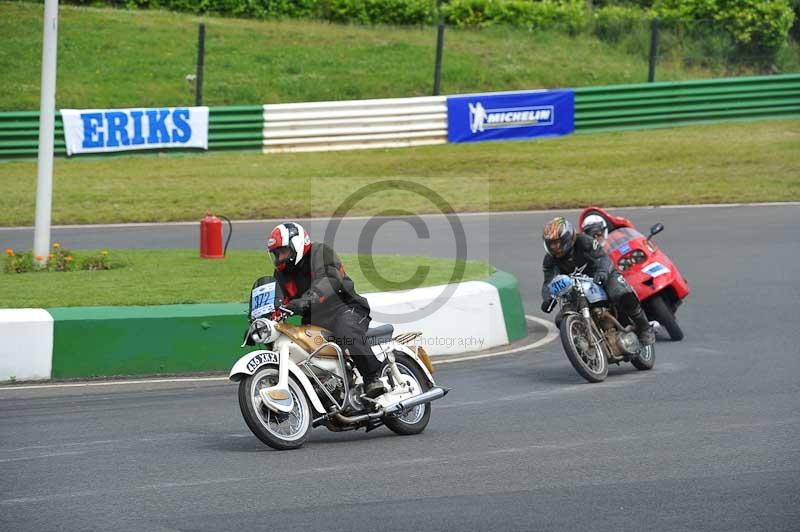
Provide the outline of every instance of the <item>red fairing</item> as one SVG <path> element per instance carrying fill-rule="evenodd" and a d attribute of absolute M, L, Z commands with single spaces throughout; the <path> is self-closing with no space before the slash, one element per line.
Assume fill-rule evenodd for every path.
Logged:
<path fill-rule="evenodd" d="M 687 282 L 673 262 L 652 240 L 648 241 L 646 237 L 638 231 L 627 218 L 612 215 L 600 207 L 592 206 L 583 210 L 579 217 L 579 223 L 582 227 L 583 220 L 590 214 L 597 214 L 604 217 L 608 223 L 608 236 L 604 242 L 604 247 L 615 266 L 621 271 L 625 279 L 632 286 L 641 302 L 669 288 L 678 300 L 684 299 L 690 292 Z M 643 258 L 637 262 L 628 261 L 625 265 L 621 264 L 622 258 L 631 258 L 634 252 L 643 253 Z"/>
<path fill-rule="evenodd" d="M 583 210 L 579 216 L 578 227 L 582 229 L 584 219 L 590 214 L 597 214 L 605 218 L 608 225 L 609 232 L 615 229 L 626 227 L 630 228 L 634 228 L 634 226 L 630 220 L 624 217 L 612 215 L 602 208 L 595 206 L 589 206 Z"/>

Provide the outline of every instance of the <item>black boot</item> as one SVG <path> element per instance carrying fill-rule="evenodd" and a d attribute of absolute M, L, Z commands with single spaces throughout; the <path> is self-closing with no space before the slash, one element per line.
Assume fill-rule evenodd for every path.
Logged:
<path fill-rule="evenodd" d="M 643 310 L 639 307 L 638 312 L 634 313 L 631 317 L 633 319 L 639 341 L 644 346 L 649 346 L 655 344 L 655 334 L 653 329 Z"/>
<path fill-rule="evenodd" d="M 374 398 L 378 397 L 386 392 L 384 384 L 379 378 L 381 374 L 378 373 L 365 377 L 364 382 L 364 391 L 366 396 L 370 398 Z"/>

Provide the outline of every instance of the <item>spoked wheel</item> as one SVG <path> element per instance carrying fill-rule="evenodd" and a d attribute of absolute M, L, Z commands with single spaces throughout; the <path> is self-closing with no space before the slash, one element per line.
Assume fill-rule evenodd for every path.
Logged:
<path fill-rule="evenodd" d="M 293 376 L 289 375 L 289 389 L 293 402 L 293 410 L 287 414 L 274 412 L 264 405 L 259 394 L 260 389 L 275 386 L 278 382 L 278 368 L 274 366 L 268 366 L 261 369 L 254 374 L 240 381 L 238 394 L 240 407 L 244 418 L 249 428 L 260 440 L 274 449 L 283 450 L 299 448 L 306 440 L 310 429 L 311 413 L 309 404 L 304 392 Z"/>
<path fill-rule="evenodd" d="M 400 416 L 388 416 L 383 419 L 385 425 L 394 432 L 400 435 L 411 435 L 420 433 L 426 428 L 431 416 L 431 403 L 426 403 L 415 407 Z M 410 359 L 405 355 L 396 354 L 396 364 L 399 371 L 403 376 L 407 376 L 411 382 L 412 392 L 416 395 L 428 391 L 430 387 L 426 377 L 414 361 Z M 384 372 L 389 372 L 387 367 Z"/>
<path fill-rule="evenodd" d="M 583 317 L 571 313 L 563 318 L 560 325 L 560 337 L 567 356 L 576 371 L 589 382 L 601 382 L 606 378 L 608 371 L 608 360 L 605 346 L 595 332 L 589 328 Z"/>
<path fill-rule="evenodd" d="M 638 354 L 631 359 L 631 363 L 639 370 L 648 370 L 652 369 L 655 363 L 655 354 L 654 345 L 650 345 L 642 348 Z"/>

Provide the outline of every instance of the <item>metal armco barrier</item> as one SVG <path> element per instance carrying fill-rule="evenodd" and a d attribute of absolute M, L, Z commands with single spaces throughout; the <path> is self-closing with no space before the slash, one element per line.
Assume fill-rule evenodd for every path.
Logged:
<path fill-rule="evenodd" d="M 264 152 L 309 151 L 319 151 L 440 144 L 447 142 L 447 112 L 445 96 L 428 97 L 282 104 L 264 105 Z"/>
<path fill-rule="evenodd" d="M 317 151 L 379 147 L 394 147 L 444 143 L 447 139 L 446 97 L 428 97 L 222 107 L 209 109 L 209 150 L 261 149 L 266 153 L 289 151 Z M 800 117 L 800 74 L 717 79 L 579 88 L 575 90 L 575 128 L 578 133 L 588 132 L 669 127 L 697 123 Z M 38 138 L 38 112 L 0 112 L 0 159 L 19 157 L 36 157 Z M 62 118 L 56 114 L 55 147 L 56 155 L 65 156 Z"/>
<path fill-rule="evenodd" d="M 211 108 L 209 112 L 209 150 L 235 150 L 258 149 L 262 147 L 263 112 L 261 105 Z M 19 157 L 37 157 L 39 112 L 10 112 L 0 114 L 0 159 Z M 55 123 L 55 141 L 54 148 L 56 156 L 66 156 L 62 119 L 60 113 L 57 113 Z"/>
<path fill-rule="evenodd" d="M 669 127 L 701 122 L 718 122 L 732 120 L 750 120 L 785 117 L 800 117 L 800 74 L 715 79 L 678 82 L 665 82 L 583 88 L 576 89 L 576 131 L 581 132 Z"/>

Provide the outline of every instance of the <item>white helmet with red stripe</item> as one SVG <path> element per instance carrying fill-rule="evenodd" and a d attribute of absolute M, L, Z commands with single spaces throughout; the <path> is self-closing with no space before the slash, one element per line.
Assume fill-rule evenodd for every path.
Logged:
<path fill-rule="evenodd" d="M 271 232 L 268 238 L 267 245 L 268 252 L 270 253 L 274 264 L 278 270 L 283 270 L 288 266 L 291 268 L 298 264 L 309 251 L 311 247 L 311 240 L 309 234 L 300 224 L 292 222 L 286 222 L 275 227 Z"/>

